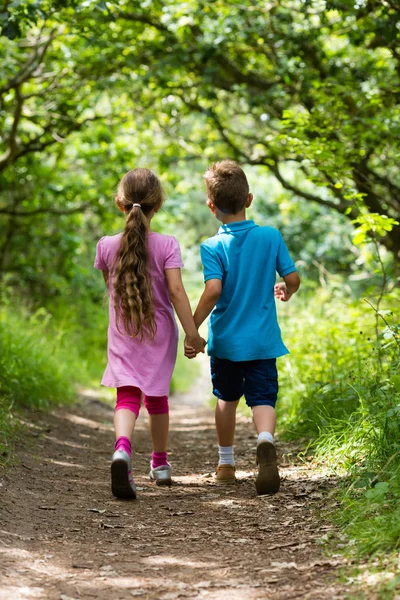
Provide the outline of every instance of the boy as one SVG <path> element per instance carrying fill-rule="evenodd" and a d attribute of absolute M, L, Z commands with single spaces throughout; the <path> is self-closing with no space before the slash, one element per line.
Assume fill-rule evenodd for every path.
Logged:
<path fill-rule="evenodd" d="M 274 440 L 276 419 L 275 406 L 278 389 L 276 358 L 289 353 L 282 341 L 277 319 L 274 297 L 286 302 L 299 289 L 300 279 L 280 233 L 271 227 L 261 227 L 246 218 L 246 209 L 250 207 L 253 198 L 244 172 L 234 161 L 225 160 L 211 166 L 205 174 L 209 210 L 223 223 L 217 234 L 201 244 L 201 258 L 204 270 L 205 288 L 194 315 L 195 324 L 198 328 L 213 310 L 209 322 L 208 352 L 210 356 L 213 393 L 217 398 L 215 417 L 219 452 L 219 461 L 216 472 L 217 483 L 231 483 L 235 481 L 235 463 L 233 449 L 237 406 L 243 394 L 251 410 L 258 435 L 257 450 L 258 474 L 256 480 L 256 490 L 259 495 L 278 492 L 280 484 Z M 185 355 L 192 359 L 196 352 L 185 344 Z M 275 285 L 277 271 L 284 281 Z"/>

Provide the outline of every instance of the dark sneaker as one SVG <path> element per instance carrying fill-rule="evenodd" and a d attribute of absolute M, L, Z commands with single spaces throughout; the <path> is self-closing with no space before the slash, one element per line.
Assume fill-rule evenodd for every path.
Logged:
<path fill-rule="evenodd" d="M 230 484 L 236 482 L 235 471 L 235 466 L 227 464 L 217 465 L 216 474 L 216 482 L 219 484 Z"/>
<path fill-rule="evenodd" d="M 118 450 L 113 453 L 111 468 L 112 493 L 116 498 L 123 499 L 136 499 L 136 486 L 132 477 L 132 465 L 130 456 L 123 450 Z"/>
<path fill-rule="evenodd" d="M 280 486 L 280 479 L 277 464 L 276 450 L 274 444 L 267 441 L 261 441 L 257 446 L 257 456 L 258 472 L 255 484 L 256 484 L 257 495 L 273 494 L 278 493 Z"/>

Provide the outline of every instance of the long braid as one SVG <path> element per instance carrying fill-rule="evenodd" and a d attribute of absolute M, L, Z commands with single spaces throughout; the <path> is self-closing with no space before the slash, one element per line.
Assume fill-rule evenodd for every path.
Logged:
<path fill-rule="evenodd" d="M 156 333 L 156 324 L 152 283 L 149 276 L 149 256 L 147 243 L 148 223 L 146 216 L 161 206 L 163 199 L 162 187 L 157 177 L 150 171 L 146 169 L 134 169 L 125 175 L 120 184 L 117 199 L 118 204 L 127 212 L 127 220 L 115 261 L 115 268 L 113 276 L 114 300 L 117 328 L 122 333 L 120 326 L 121 322 L 125 333 L 133 337 L 137 336 L 142 340 L 146 337 L 153 339 Z"/>

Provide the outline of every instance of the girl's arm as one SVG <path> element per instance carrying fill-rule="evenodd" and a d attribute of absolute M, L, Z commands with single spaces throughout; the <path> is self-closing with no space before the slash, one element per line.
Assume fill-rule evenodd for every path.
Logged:
<path fill-rule="evenodd" d="M 179 268 L 175 268 L 171 269 L 166 269 L 165 272 L 170 298 L 177 315 L 186 335 L 186 342 L 194 349 L 196 353 L 200 352 L 204 352 L 205 341 L 199 336 L 193 317 L 189 301 L 185 290 L 183 284 L 181 276 L 181 272 Z"/>
<path fill-rule="evenodd" d="M 102 272 L 103 276 L 107 289 L 108 289 L 109 275 L 109 271 L 107 270 L 103 270 Z"/>

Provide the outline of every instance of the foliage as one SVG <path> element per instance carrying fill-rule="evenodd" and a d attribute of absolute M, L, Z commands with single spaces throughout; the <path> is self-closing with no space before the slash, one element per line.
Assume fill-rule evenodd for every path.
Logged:
<path fill-rule="evenodd" d="M 349 489 L 343 490 L 340 494 L 341 509 L 336 521 L 343 527 L 343 532 L 347 539 L 356 539 L 358 543 L 356 548 L 359 554 L 367 554 L 371 555 L 382 554 L 391 549 L 398 550 L 400 543 L 400 517 L 398 509 L 400 501 L 400 468 L 397 462 L 397 468 L 391 468 L 382 477 L 383 481 L 377 481 L 370 479 L 360 479 L 355 481 L 355 485 Z"/>
<path fill-rule="evenodd" d="M 170 140 L 162 161 L 167 165 L 181 159 L 205 157 L 209 160 L 228 154 L 247 164 L 258 164 L 269 170 L 285 188 L 309 201 L 319 203 L 355 219 L 360 213 L 360 207 L 395 218 L 399 213 L 399 175 L 395 148 L 399 130 L 398 78 L 399 68 L 398 12 L 394 5 L 371 0 L 367 3 L 286 0 L 267 7 L 249 2 L 232 3 L 220 0 L 207 5 L 201 0 L 186 3 L 156 2 L 144 11 L 141 3 L 108 3 L 102 17 L 106 23 L 113 18 L 113 25 L 126 37 L 127 63 L 134 75 L 131 87 L 135 100 L 139 85 L 141 105 L 151 105 L 161 127 Z M 400 250 L 397 226 L 384 237 L 384 243 L 395 252 Z M 152 69 L 145 68 L 146 62 L 151 56 Z M 99 35 L 103 20 L 99 17 L 97 25 Z"/>
<path fill-rule="evenodd" d="M 280 416 L 283 435 L 296 438 L 300 436 L 311 439 L 316 458 L 328 465 L 343 482 L 339 490 L 340 508 L 337 517 L 343 527 L 342 531 L 356 541 L 359 553 L 373 553 L 399 547 L 400 539 L 400 522 L 397 508 L 400 500 L 399 476 L 400 470 L 400 396 L 398 327 L 391 309 L 398 303 L 398 295 L 384 298 L 386 325 L 383 321 L 376 338 L 373 309 L 360 299 L 344 298 L 342 291 L 325 290 L 301 308 L 296 305 L 282 307 L 282 320 L 285 340 L 292 352 L 281 366 L 281 395 Z M 388 329 L 394 334 L 387 338 Z"/>
<path fill-rule="evenodd" d="M 52 324 L 50 314 L 44 310 L 39 310 L 30 316 L 26 313 L 18 315 L 12 309 L 3 307 L 0 311 L 0 465 L 8 461 L 12 453 L 13 442 L 19 429 L 18 414 L 21 408 L 45 409 L 60 403 L 73 401 L 75 395 L 74 382 L 76 378 L 84 376 L 76 346 L 71 346 L 63 338 L 63 332 L 61 328 L 56 329 Z"/>
<path fill-rule="evenodd" d="M 173 221 L 184 221 L 185 232 L 194 239 L 203 223 L 189 210 L 194 203 L 181 192 L 210 160 L 228 155 L 261 168 L 279 183 L 288 194 L 279 193 L 282 206 L 293 199 L 298 208 L 296 230 L 303 238 L 311 223 L 318 230 L 310 204 L 321 206 L 325 225 L 334 211 L 353 221 L 371 213 L 394 220 L 398 216 L 400 187 L 396 146 L 399 128 L 398 93 L 398 14 L 390 1 L 385 5 L 375 0 L 364 3 L 287 0 L 267 7 L 248 1 L 234 3 L 223 0 L 205 4 L 202 0 L 180 3 L 169 1 L 151 2 L 52 0 L 39 3 L 28 0 L 6 1 L 0 19 L 3 30 L 0 47 L 3 69 L 0 78 L 0 188 L 0 275 L 8 284 L 26 286 L 34 297 L 62 293 L 62 288 L 81 276 L 80 264 L 89 244 L 113 224 L 110 197 L 122 173 L 135 164 L 151 166 L 159 170 L 177 202 L 166 209 Z M 399 225 L 393 224 L 380 241 L 395 254 L 399 251 Z M 341 268 L 348 269 L 351 263 L 351 249 L 338 258 Z M 332 247 L 325 243 L 318 246 L 321 267 Z M 314 264 L 313 274 L 322 277 L 324 270 Z"/>
<path fill-rule="evenodd" d="M 12 400 L 4 397 L 0 395 L 0 466 L 6 464 L 9 460 L 13 453 L 12 450 L 14 441 L 18 430 L 17 423 L 11 412 L 12 408 Z"/>
<path fill-rule="evenodd" d="M 7 309 L 2 309 L 1 316 L 0 357 L 0 393 L 3 398 L 11 399 L 14 406 L 28 406 L 41 409 L 47 408 L 52 404 L 62 401 L 69 401 L 73 399 L 74 393 L 73 382 L 80 370 L 78 353 L 69 347 L 65 346 L 62 329 L 58 331 L 56 336 L 50 325 L 50 316 L 45 310 L 40 310 L 31 316 L 19 317 Z"/>
<path fill-rule="evenodd" d="M 398 222 L 386 215 L 380 215 L 376 213 L 368 213 L 364 215 L 360 215 L 354 222 L 358 225 L 354 233 L 353 244 L 358 245 L 363 244 L 370 237 L 375 238 L 379 238 L 383 236 L 388 232 L 392 231 L 395 226 L 399 224 Z"/>

